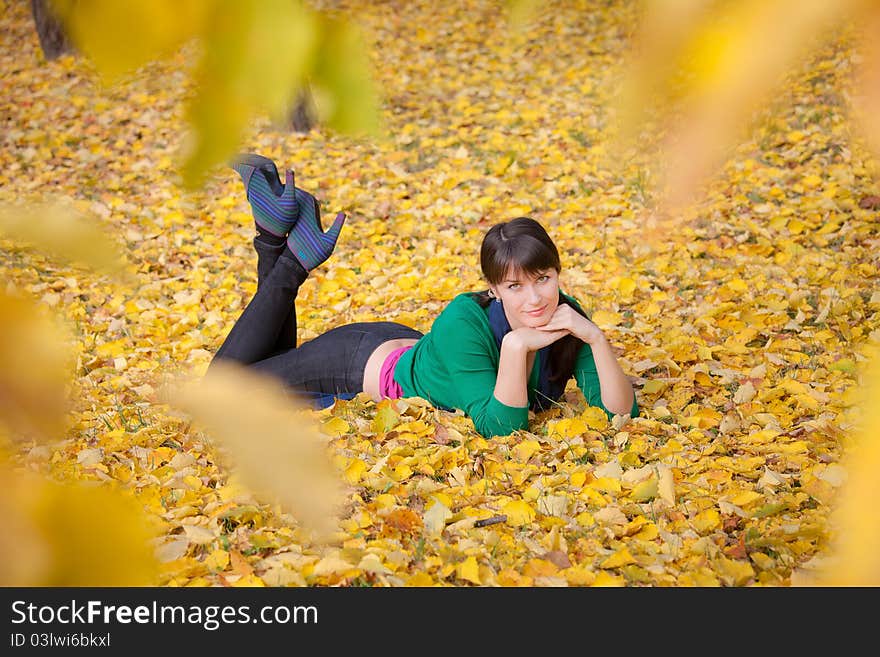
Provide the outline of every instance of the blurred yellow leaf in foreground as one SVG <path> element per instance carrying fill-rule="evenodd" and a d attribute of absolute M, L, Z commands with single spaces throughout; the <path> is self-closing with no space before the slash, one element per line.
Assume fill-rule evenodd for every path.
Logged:
<path fill-rule="evenodd" d="M 158 529 L 135 501 L 116 490 L 83 483 L 58 484 L 26 472 L 14 472 L 0 466 L 0 515 L 4 520 L 4 529 L 0 534 L 0 586 L 148 586 L 157 584 L 158 563 L 154 555 L 152 541 L 158 534 Z"/>
<path fill-rule="evenodd" d="M 751 0 L 719 3 L 706 0 L 652 0 L 645 4 L 643 19 L 633 41 L 633 50 L 618 106 L 624 143 L 638 143 L 645 124 L 659 115 L 665 137 L 659 153 L 663 164 L 656 186 L 662 210 L 673 217 L 694 198 L 699 188 L 718 172 L 730 149 L 741 137 L 756 109 L 771 100 L 771 92 L 782 82 L 783 76 L 797 66 L 822 40 L 831 36 L 843 23 L 865 19 L 873 4 L 862 0 Z"/>
<path fill-rule="evenodd" d="M 173 50 L 198 33 L 214 0 L 157 0 L 126 2 L 111 0 L 91 0 L 87 2 L 72 0 L 52 0 L 53 9 L 66 23 L 71 36 L 78 48 L 94 62 L 107 81 L 112 81 L 119 76 L 156 58 L 167 55 Z"/>
<path fill-rule="evenodd" d="M 235 363 L 219 361 L 214 363 L 202 379 L 164 390 L 169 402 L 190 414 L 229 455 L 240 478 L 256 492 L 278 501 L 307 528 L 315 532 L 319 540 L 328 537 L 335 529 L 343 491 L 340 474 L 334 470 L 316 424 L 304 410 L 276 380 Z"/>
<path fill-rule="evenodd" d="M 872 366 L 866 376 L 865 414 L 861 431 L 857 435 L 852 449 L 844 463 L 847 469 L 847 477 L 833 517 L 834 531 L 836 535 L 835 548 L 828 566 L 819 576 L 817 583 L 835 586 L 880 586 L 880 523 L 875 505 L 880 497 L 880 402 L 880 360 L 875 356 L 872 360 Z"/>
<path fill-rule="evenodd" d="M 33 246 L 43 255 L 60 258 L 74 265 L 85 265 L 101 273 L 125 276 L 125 259 L 119 246 L 94 222 L 75 209 L 71 203 L 34 201 L 20 204 L 0 204 L 0 236 Z"/>
<path fill-rule="evenodd" d="M 72 351 L 68 347 L 68 341 L 60 324 L 34 302 L 24 298 L 12 296 L 0 291 L 0 426 L 17 434 L 44 439 L 58 436 L 63 430 L 68 407 L 67 391 L 73 371 Z"/>

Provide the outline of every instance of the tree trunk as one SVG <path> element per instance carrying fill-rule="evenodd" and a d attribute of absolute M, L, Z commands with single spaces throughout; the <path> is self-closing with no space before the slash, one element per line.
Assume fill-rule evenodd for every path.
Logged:
<path fill-rule="evenodd" d="M 307 87 L 304 87 L 299 93 L 296 101 L 289 115 L 288 122 L 290 128 L 298 132 L 304 133 L 308 133 L 316 123 L 315 112 L 312 99 Z"/>
<path fill-rule="evenodd" d="M 61 22 L 54 13 L 51 7 L 51 0 L 31 0 L 33 18 L 43 53 L 47 60 L 52 60 L 74 50 Z"/>

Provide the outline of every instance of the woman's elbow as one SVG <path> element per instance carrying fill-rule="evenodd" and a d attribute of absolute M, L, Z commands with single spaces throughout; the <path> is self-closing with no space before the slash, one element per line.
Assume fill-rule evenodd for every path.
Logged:
<path fill-rule="evenodd" d="M 609 413 L 613 415 L 623 415 L 632 414 L 637 411 L 634 392 L 631 388 L 628 395 L 621 395 L 609 400 L 602 399 L 602 404 Z"/>

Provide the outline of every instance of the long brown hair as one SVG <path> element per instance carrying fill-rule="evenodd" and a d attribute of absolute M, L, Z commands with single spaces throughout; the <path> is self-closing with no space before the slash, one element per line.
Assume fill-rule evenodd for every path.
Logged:
<path fill-rule="evenodd" d="M 509 221 L 496 224 L 489 229 L 484 237 L 480 252 L 480 262 L 483 275 L 491 285 L 501 284 L 510 271 L 520 271 L 530 276 L 551 268 L 561 272 L 561 262 L 557 247 L 541 224 L 529 217 L 518 217 Z M 550 345 L 550 381 L 566 380 L 572 376 L 577 355 L 584 342 L 572 335 L 567 335 Z M 493 302 L 488 290 L 473 295 L 483 309 Z M 560 294 L 558 302 L 572 307 L 580 314 L 587 317 L 582 309 L 572 304 Z"/>

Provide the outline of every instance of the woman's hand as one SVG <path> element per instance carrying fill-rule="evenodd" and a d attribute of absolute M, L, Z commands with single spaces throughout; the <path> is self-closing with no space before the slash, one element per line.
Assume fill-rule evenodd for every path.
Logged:
<path fill-rule="evenodd" d="M 529 327 L 520 327 L 509 332 L 504 338 L 505 341 L 509 341 L 517 347 L 527 352 L 535 352 L 551 344 L 564 336 L 570 333 L 566 330 L 541 330 Z"/>
<path fill-rule="evenodd" d="M 591 321 L 566 304 L 560 304 L 557 308 L 547 324 L 537 328 L 536 330 L 550 334 L 554 334 L 561 331 L 575 336 L 587 344 L 592 345 L 599 341 L 605 339 L 604 333 Z"/>

